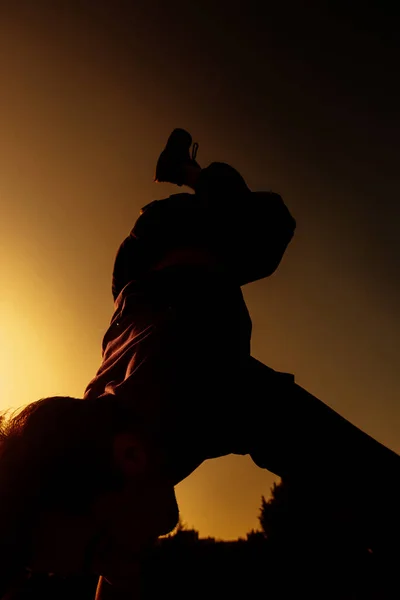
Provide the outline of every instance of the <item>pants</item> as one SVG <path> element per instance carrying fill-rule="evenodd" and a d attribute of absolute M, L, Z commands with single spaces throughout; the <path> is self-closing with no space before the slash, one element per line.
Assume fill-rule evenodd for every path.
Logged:
<path fill-rule="evenodd" d="M 329 506 L 341 512 L 349 510 L 374 533 L 374 540 L 386 518 L 390 519 L 384 528 L 387 532 L 397 529 L 394 518 L 400 499 L 400 457 L 357 428 L 295 382 L 292 374 L 276 372 L 250 355 L 251 321 L 240 289 L 221 279 L 220 275 L 199 267 L 176 266 L 154 273 L 145 280 L 130 283 L 132 293 L 125 305 L 125 320 L 138 323 L 139 330 L 156 323 L 152 333 L 142 341 L 140 337 L 135 345 L 137 362 L 132 364 L 132 382 L 126 381 L 123 387 L 126 398 L 142 398 L 150 405 L 149 416 L 152 426 L 158 418 L 157 442 L 163 449 L 166 469 L 176 485 L 206 460 L 230 454 L 248 454 L 259 467 L 267 469 L 299 489 L 306 489 L 323 511 Z M 382 490 L 378 496 L 374 489 L 377 481 L 382 482 Z"/>
<path fill-rule="evenodd" d="M 177 484 L 205 460 L 231 454 L 249 454 L 255 463 L 299 487 L 306 481 L 308 493 L 312 492 L 321 506 L 329 504 L 347 506 L 361 523 L 367 523 L 372 539 L 377 540 L 384 530 L 400 533 L 397 508 L 400 504 L 400 457 L 347 421 L 318 399 L 296 384 L 292 375 L 275 371 L 253 358 L 250 353 L 251 322 L 240 289 L 207 268 L 181 266 L 164 269 L 151 274 L 133 286 L 135 294 L 147 296 L 146 307 L 154 305 L 159 325 L 156 329 L 158 358 L 148 362 L 143 373 L 145 377 L 162 382 L 163 396 L 160 400 L 160 440 L 165 449 L 166 466 Z M 119 264 L 129 274 L 129 264 L 122 259 L 125 255 L 129 261 L 130 253 L 119 254 Z M 373 493 L 374 482 L 383 482 L 380 494 Z"/>

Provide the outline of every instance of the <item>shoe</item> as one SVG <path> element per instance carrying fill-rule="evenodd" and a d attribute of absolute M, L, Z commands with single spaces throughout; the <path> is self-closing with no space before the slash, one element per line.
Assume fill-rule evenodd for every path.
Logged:
<path fill-rule="evenodd" d="M 198 146 L 197 142 L 193 144 L 192 152 L 190 155 L 190 148 L 192 144 L 192 137 L 188 132 L 180 128 L 176 128 L 169 136 L 166 146 L 159 156 L 156 167 L 155 182 L 167 182 L 182 186 L 184 182 L 184 168 L 188 166 L 199 166 L 195 159 L 197 154 Z"/>

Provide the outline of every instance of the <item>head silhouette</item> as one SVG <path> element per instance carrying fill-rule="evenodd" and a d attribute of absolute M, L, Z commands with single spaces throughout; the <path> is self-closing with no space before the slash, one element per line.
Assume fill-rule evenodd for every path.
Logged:
<path fill-rule="evenodd" d="M 160 453 L 140 419 L 110 396 L 93 401 L 66 397 L 51 397 L 34 402 L 19 412 L 2 416 L 0 424 L 0 507 L 2 511 L 3 523 L 0 539 L 0 593 L 26 570 L 67 574 L 93 572 L 110 577 L 117 577 L 134 563 L 143 548 L 174 527 L 178 518 L 178 513 L 173 486 L 162 473 Z"/>

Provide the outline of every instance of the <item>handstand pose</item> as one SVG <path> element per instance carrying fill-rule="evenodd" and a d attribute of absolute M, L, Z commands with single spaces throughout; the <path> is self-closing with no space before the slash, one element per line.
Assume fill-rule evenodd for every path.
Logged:
<path fill-rule="evenodd" d="M 3 422 L 3 440 L 0 464 L 0 490 L 3 513 L 11 515 L 2 535 L 3 590 L 26 569 L 58 573 L 95 572 L 117 586 L 132 576 L 142 553 L 155 539 L 173 528 L 179 516 L 173 488 L 205 460 L 233 453 L 250 455 L 256 464 L 296 485 L 309 472 L 314 494 L 321 507 L 342 506 L 370 546 L 379 550 L 389 539 L 387 521 L 394 537 L 398 532 L 399 456 L 365 434 L 295 383 L 293 375 L 277 372 L 253 358 L 250 351 L 251 321 L 240 287 L 274 273 L 294 233 L 296 223 L 279 195 L 269 192 L 251 192 L 238 171 L 223 163 L 213 163 L 202 170 L 196 161 L 197 144 L 190 157 L 191 135 L 179 128 L 172 133 L 157 163 L 156 180 L 190 187 L 195 193 L 177 194 L 145 206 L 131 232 L 118 250 L 113 275 L 114 314 L 103 340 L 102 364 L 81 399 L 51 397 L 32 404 L 13 419 Z M 385 478 L 388 493 L 381 502 L 386 514 L 369 495 L 370 481 L 379 477 Z M 339 490 L 345 486 L 346 497 L 341 499 Z"/>

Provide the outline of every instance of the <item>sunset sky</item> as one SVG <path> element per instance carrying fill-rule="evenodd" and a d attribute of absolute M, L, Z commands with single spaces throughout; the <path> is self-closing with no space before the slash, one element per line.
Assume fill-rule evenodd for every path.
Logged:
<path fill-rule="evenodd" d="M 271 189 L 281 194 L 297 221 L 297 233 L 278 271 L 271 278 L 243 288 L 253 320 L 253 355 L 274 368 L 295 374 L 297 382 L 391 449 L 400 452 L 399 288 L 400 168 L 400 113 L 398 19 L 383 3 L 366 13 L 363 3 L 351 3 L 353 15 L 320 1 L 318 9 L 302 11 L 299 3 L 264 2 L 262 14 L 256 2 L 124 1 L 0 1 L 0 408 L 17 407 L 48 395 L 80 396 L 99 366 L 102 338 L 112 314 L 111 271 L 119 243 L 128 234 L 143 204 L 179 191 L 171 186 L 153 183 L 155 162 L 172 128 L 186 127 L 200 145 L 197 159 L 203 167 L 215 160 L 235 165 L 253 190 Z M 183 519 L 205 536 L 233 539 L 256 527 L 262 493 L 267 496 L 275 476 L 256 467 L 248 457 L 231 456 L 204 464 L 176 489 Z M 311 475 L 304 464 L 305 483 Z"/>

